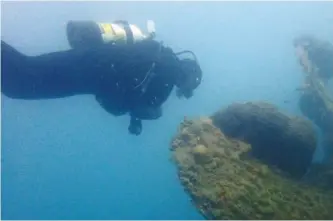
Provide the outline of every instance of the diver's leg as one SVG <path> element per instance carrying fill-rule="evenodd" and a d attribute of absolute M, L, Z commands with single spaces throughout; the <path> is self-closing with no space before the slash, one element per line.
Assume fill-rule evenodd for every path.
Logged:
<path fill-rule="evenodd" d="M 11 98 L 28 99 L 38 99 L 57 98 L 70 96 L 78 94 L 92 93 L 95 90 L 97 77 L 93 75 L 98 71 L 86 55 L 81 52 L 71 50 L 52 53 L 31 57 L 22 54 L 4 42 L 2 40 L 1 45 L 1 87 L 2 93 Z"/>

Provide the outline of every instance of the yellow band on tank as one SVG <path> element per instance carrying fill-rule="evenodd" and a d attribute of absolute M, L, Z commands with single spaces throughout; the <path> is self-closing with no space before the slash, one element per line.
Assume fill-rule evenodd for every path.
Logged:
<path fill-rule="evenodd" d="M 100 23 L 99 25 L 101 29 L 103 34 L 107 34 L 112 33 L 114 36 L 115 34 L 115 33 L 112 27 L 112 24 L 104 23 Z"/>
<path fill-rule="evenodd" d="M 119 25 L 107 23 L 100 23 L 98 24 L 101 30 L 102 38 L 104 43 L 113 42 L 125 42 L 126 40 L 126 34 L 125 32 Z"/>

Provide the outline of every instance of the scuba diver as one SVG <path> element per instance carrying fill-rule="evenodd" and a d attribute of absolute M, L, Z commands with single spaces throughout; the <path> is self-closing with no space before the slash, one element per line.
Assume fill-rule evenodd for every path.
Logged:
<path fill-rule="evenodd" d="M 176 53 L 170 48 L 155 40 L 155 30 L 152 21 L 148 22 L 148 34 L 144 35 L 141 30 L 125 21 L 118 21 L 111 24 L 100 24 L 89 21 L 70 21 L 67 26 L 67 37 L 72 49 L 33 56 L 28 56 L 21 53 L 5 42 L 1 40 L 1 59 L 2 63 L 1 70 L 2 75 L 1 84 L 2 93 L 8 97 L 16 99 L 45 99 L 62 98 L 77 95 L 90 94 L 94 95 L 99 104 L 108 112 L 115 116 L 130 114 L 130 123 L 128 129 L 131 134 L 138 135 L 142 133 L 142 120 L 153 120 L 162 117 L 162 105 L 168 98 L 175 86 L 177 90 L 177 96 L 188 98 L 192 97 L 194 90 L 200 85 L 202 77 L 202 71 L 194 53 L 190 51 L 184 51 Z M 190 54 L 193 58 L 180 58 L 184 54 Z"/>
<path fill-rule="evenodd" d="M 302 65 L 306 72 L 316 72 L 321 79 L 326 83 L 333 77 L 333 45 L 328 42 L 320 41 L 314 37 L 309 35 L 304 35 L 294 39 L 293 44 L 295 48 L 297 56 L 299 57 L 301 65 Z"/>

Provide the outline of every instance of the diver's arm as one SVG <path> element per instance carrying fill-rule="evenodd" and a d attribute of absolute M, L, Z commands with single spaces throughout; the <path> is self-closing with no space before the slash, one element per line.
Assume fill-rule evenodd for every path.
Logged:
<path fill-rule="evenodd" d="M 119 96 L 111 94 L 107 94 L 107 92 L 104 93 L 104 94 L 100 95 L 98 94 L 95 96 L 96 100 L 100 105 L 103 109 L 114 116 L 121 116 L 127 114 L 128 110 L 124 104 L 120 101 Z M 110 96 L 106 97 L 105 95 L 106 94 Z"/>
<path fill-rule="evenodd" d="M 150 107 L 143 107 L 137 108 L 131 111 L 130 114 L 131 116 L 144 120 L 155 120 L 161 117 L 162 115 L 162 108 L 160 107 L 156 107 L 152 106 Z"/>
<path fill-rule="evenodd" d="M 130 123 L 128 127 L 128 131 L 132 134 L 137 135 L 137 136 L 141 134 L 142 130 L 142 120 L 138 118 L 131 116 L 130 119 Z"/>
<path fill-rule="evenodd" d="M 161 117 L 162 115 L 162 108 L 158 107 L 140 107 L 130 112 L 130 123 L 128 129 L 130 133 L 136 135 L 140 135 L 142 131 L 142 120 L 155 120 Z"/>

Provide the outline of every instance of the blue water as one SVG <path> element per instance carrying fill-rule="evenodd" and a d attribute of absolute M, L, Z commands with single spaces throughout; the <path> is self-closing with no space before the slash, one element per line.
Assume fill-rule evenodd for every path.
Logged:
<path fill-rule="evenodd" d="M 178 180 L 175 167 L 170 160 L 169 144 L 184 116 L 195 117 L 209 114 L 233 102 L 256 100 L 265 100 L 277 105 L 284 111 L 294 114 L 300 114 L 297 104 L 298 96 L 294 89 L 301 84 L 302 74 L 292 49 L 292 39 L 300 34 L 311 33 L 326 41 L 333 38 L 333 3 L 327 2 L 282 2 L 278 3 L 268 2 L 234 2 L 197 3 L 183 2 L 46 2 L 2 2 L 2 17 L 1 38 L 22 52 L 31 55 L 35 55 L 69 48 L 65 33 L 65 23 L 71 19 L 81 20 L 112 21 L 118 19 L 126 19 L 144 28 L 147 19 L 153 19 L 156 24 L 158 38 L 176 50 L 192 49 L 196 54 L 204 72 L 204 78 L 202 84 L 190 101 L 179 100 L 173 94 L 164 106 L 164 116 L 158 120 L 144 123 L 144 130 L 141 136 L 136 137 L 128 134 L 127 129 L 129 120 L 127 116 L 116 118 L 105 112 L 97 103 L 92 96 L 77 96 L 63 99 L 28 101 L 10 99 L 2 95 L 2 173 L 2 219 L 203 219 L 191 203 Z"/>

